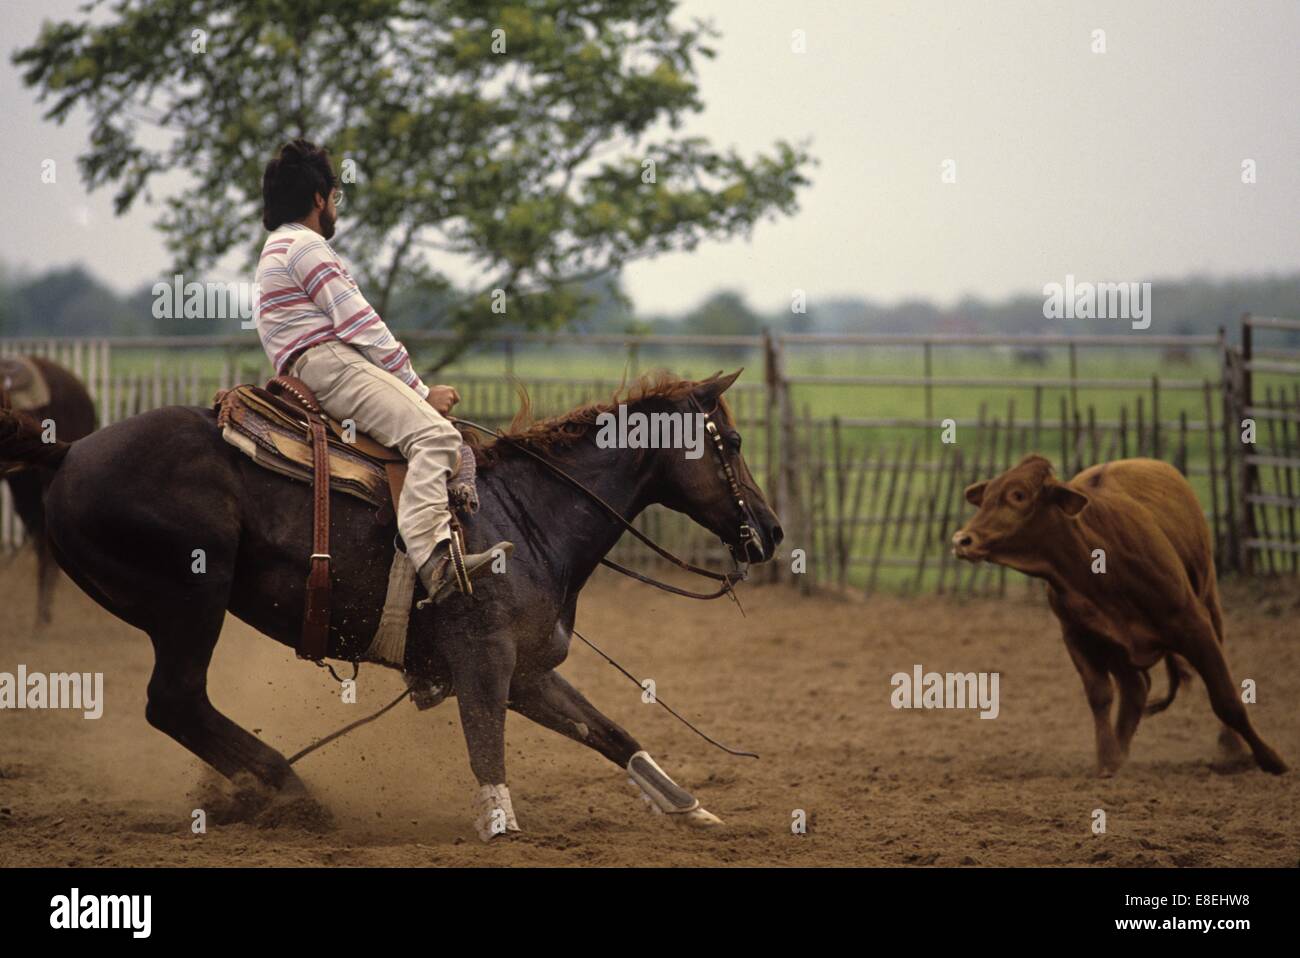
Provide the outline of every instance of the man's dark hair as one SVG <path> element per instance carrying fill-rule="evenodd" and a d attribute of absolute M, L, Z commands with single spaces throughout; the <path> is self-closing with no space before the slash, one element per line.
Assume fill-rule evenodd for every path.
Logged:
<path fill-rule="evenodd" d="M 285 223 L 300 220 L 309 215 L 314 206 L 314 198 L 318 194 L 327 200 L 337 181 L 331 166 L 328 151 L 304 139 L 295 139 L 282 145 L 266 167 L 263 178 L 263 224 L 268 231 L 275 230 Z"/>

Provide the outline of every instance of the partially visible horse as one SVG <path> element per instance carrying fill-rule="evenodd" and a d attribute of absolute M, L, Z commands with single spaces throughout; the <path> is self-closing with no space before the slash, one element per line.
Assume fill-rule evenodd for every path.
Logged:
<path fill-rule="evenodd" d="M 478 830 L 483 838 L 518 829 L 505 782 L 505 717 L 508 708 L 595 750 L 626 771 L 671 820 L 703 827 L 720 822 L 663 772 L 633 737 L 601 713 L 554 670 L 566 658 L 580 589 L 625 530 L 618 519 L 528 453 L 557 465 L 628 520 L 656 502 L 685 514 L 721 538 L 742 561 L 764 561 L 773 557 L 783 533 L 743 460 L 739 433 L 722 396 L 739 373 L 693 382 L 666 376 L 644 378 L 610 403 L 585 406 L 557 418 L 511 427 L 509 442 L 497 441 L 480 449 L 478 511 L 463 522 L 470 552 L 504 539 L 516 545 L 506 573 L 476 580 L 473 596 L 456 594 L 439 606 L 412 610 L 403 670 L 411 677 L 451 686 L 457 698 L 472 770 L 480 784 Z M 0 412 L 0 462 L 22 462 L 53 474 L 46 502 L 48 528 L 59 563 L 104 608 L 150 635 L 155 652 L 146 719 L 229 778 L 245 772 L 284 794 L 306 793 L 285 757 L 217 711 L 207 697 L 207 669 L 227 610 L 285 646 L 295 647 L 301 630 L 307 556 L 312 538 L 311 492 L 305 485 L 260 468 L 222 439 L 211 410 L 168 406 L 115 424 L 73 444 L 43 445 L 23 417 Z M 345 660 L 363 659 L 381 617 L 393 547 L 393 527 L 377 524 L 373 508 L 350 496 L 334 495 L 331 504 L 334 590 L 328 656 Z M 598 442 L 598 419 L 621 403 L 631 412 L 705 417 L 714 425 L 700 456 L 690 459 L 681 448 L 629 449 Z M 203 550 L 207 569 L 195 572 L 195 550 Z"/>
<path fill-rule="evenodd" d="M 96 426 L 96 415 L 93 401 L 83 384 L 70 370 L 43 358 L 33 356 L 20 358 L 0 358 L 0 394 L 8 393 L 13 407 L 28 412 L 37 422 L 53 424 L 53 437 L 67 441 L 78 440 L 93 432 Z M 58 576 L 58 567 L 51 554 L 45 532 L 43 493 L 50 477 L 48 472 L 21 470 L 6 477 L 16 511 L 34 548 L 37 559 L 37 623 L 50 623 L 53 592 Z"/>

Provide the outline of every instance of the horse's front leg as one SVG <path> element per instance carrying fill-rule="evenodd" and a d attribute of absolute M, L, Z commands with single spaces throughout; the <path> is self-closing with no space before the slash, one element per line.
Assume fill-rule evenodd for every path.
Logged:
<path fill-rule="evenodd" d="M 475 826 L 481 839 L 486 842 L 506 833 L 520 831 L 506 784 L 505 759 L 505 720 L 511 680 L 515 664 L 514 645 L 508 641 L 490 642 L 479 636 L 472 640 L 447 649 L 471 768 L 479 784 L 476 800 L 477 810 Z"/>
<path fill-rule="evenodd" d="M 625 770 L 655 810 L 663 813 L 676 823 L 703 828 L 721 826 L 722 821 L 703 808 L 698 800 L 671 779 L 627 732 L 596 709 L 590 702 L 555 671 L 549 671 L 520 682 L 511 688 L 509 707 L 541 725 L 558 732 L 595 750 Z"/>

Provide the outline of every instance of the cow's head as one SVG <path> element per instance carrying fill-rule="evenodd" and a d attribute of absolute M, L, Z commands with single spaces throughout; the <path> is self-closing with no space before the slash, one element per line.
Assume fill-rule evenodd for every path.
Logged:
<path fill-rule="evenodd" d="M 1061 517 L 1076 517 L 1088 504 L 1088 496 L 1054 478 L 1050 462 L 1039 455 L 1029 455 L 1018 464 L 997 477 L 970 485 L 965 491 L 966 500 L 979 508 L 977 514 L 952 537 L 954 556 L 974 562 L 985 560 L 1005 562 L 1030 553 L 1048 543 Z"/>

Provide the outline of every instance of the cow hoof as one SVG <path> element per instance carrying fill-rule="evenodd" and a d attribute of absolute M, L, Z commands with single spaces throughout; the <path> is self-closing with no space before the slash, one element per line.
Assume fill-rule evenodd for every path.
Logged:
<path fill-rule="evenodd" d="M 1269 750 L 1269 752 L 1256 757 L 1260 768 L 1264 771 L 1273 774 L 1282 774 L 1288 771 L 1288 766 L 1279 755 Z"/>
<path fill-rule="evenodd" d="M 1218 738 L 1218 752 L 1221 759 L 1225 761 L 1248 754 L 1246 744 L 1239 734 L 1226 726 L 1222 726 Z"/>
<path fill-rule="evenodd" d="M 1102 767 L 1098 769 L 1097 777 L 1104 779 L 1114 778 L 1118 772 L 1118 767 Z"/>
<path fill-rule="evenodd" d="M 1230 775 L 1253 771 L 1257 767 L 1255 759 L 1248 753 L 1243 754 L 1221 755 L 1209 763 L 1210 769 L 1217 774 Z"/>

